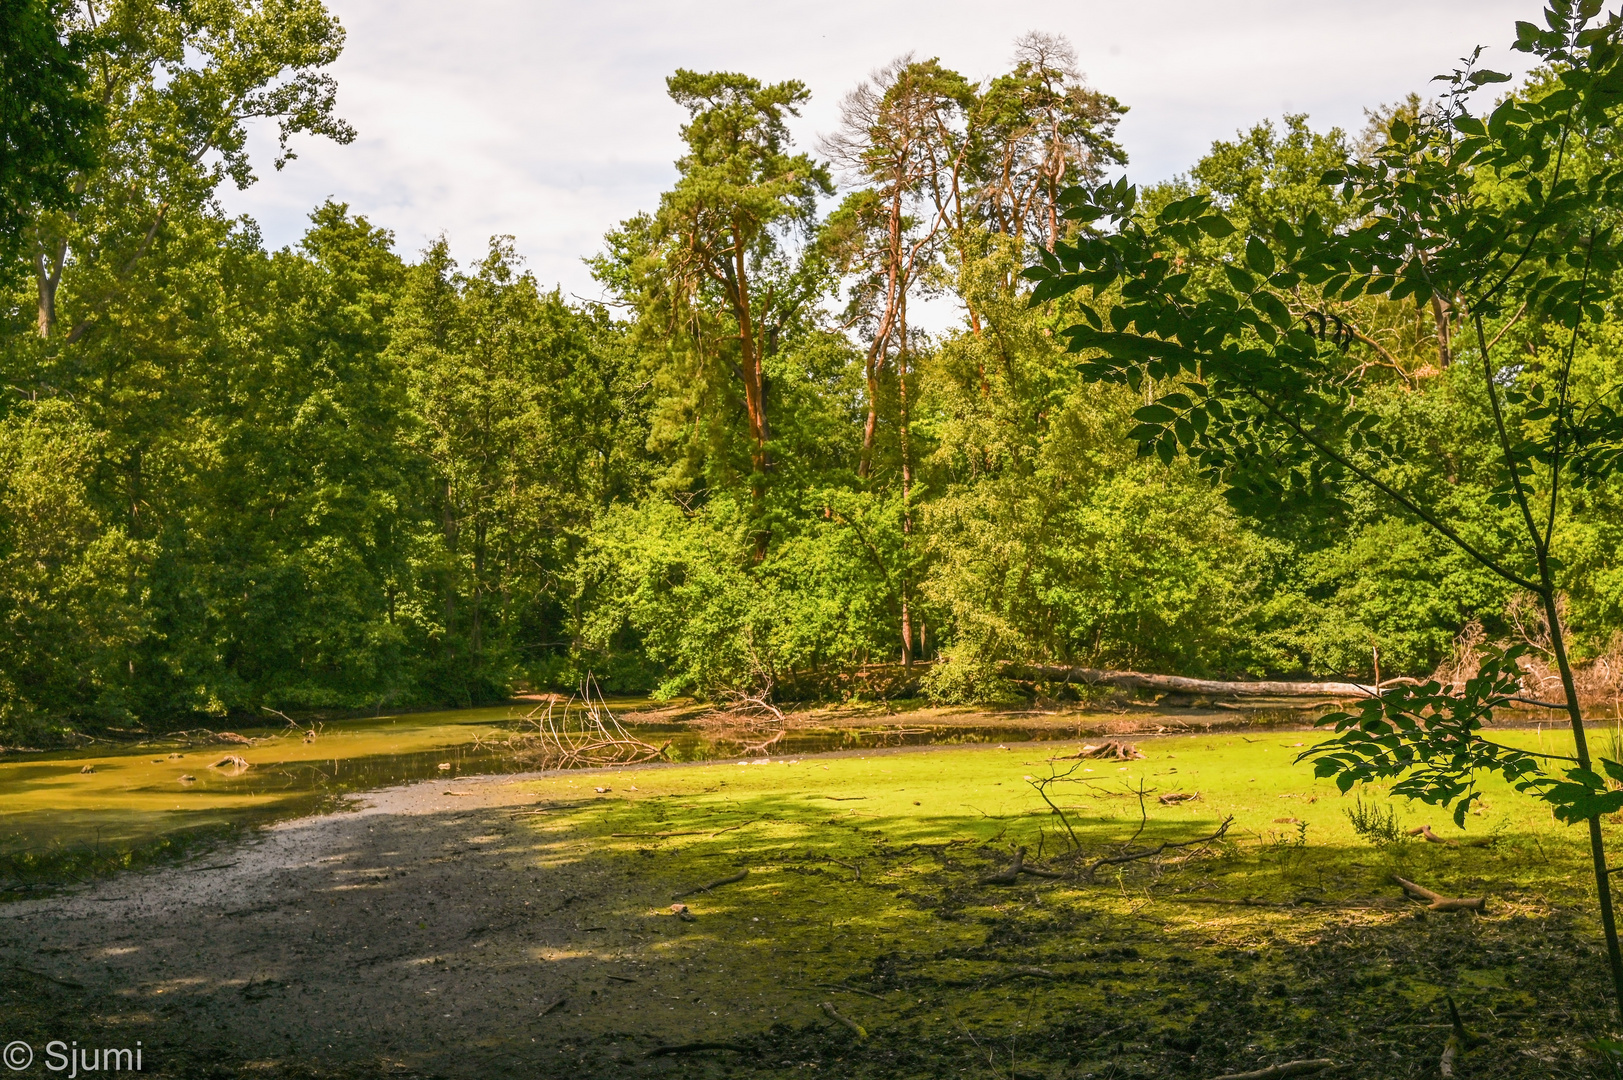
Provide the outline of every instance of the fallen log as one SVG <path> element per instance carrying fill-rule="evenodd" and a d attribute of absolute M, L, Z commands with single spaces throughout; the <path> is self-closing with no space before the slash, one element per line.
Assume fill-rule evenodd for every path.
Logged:
<path fill-rule="evenodd" d="M 1310 1059 L 1287 1062 L 1247 1073 L 1226 1074 L 1213 1080 L 1279 1080 L 1283 1078 L 1315 1072 L 1334 1067 L 1334 1062 L 1329 1059 Z"/>
<path fill-rule="evenodd" d="M 1427 902 L 1427 909 L 1436 912 L 1449 912 L 1465 910 L 1485 911 L 1485 898 L 1450 898 L 1418 885 L 1394 874 L 1394 880 L 1407 892 L 1413 896 Z"/>
<path fill-rule="evenodd" d="M 1000 672 L 1004 677 L 1110 686 L 1123 689 L 1222 696 L 1366 698 L 1377 695 L 1380 688 L 1372 684 L 1332 682 L 1260 681 L 1226 681 L 1056 665 L 1005 663 Z"/>

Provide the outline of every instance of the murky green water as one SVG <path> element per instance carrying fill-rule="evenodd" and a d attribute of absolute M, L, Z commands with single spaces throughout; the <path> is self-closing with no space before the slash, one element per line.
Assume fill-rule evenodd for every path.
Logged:
<path fill-rule="evenodd" d="M 325 725 L 312 741 L 295 729 L 236 729 L 250 744 L 185 745 L 173 741 L 45 754 L 9 755 L 0 760 L 0 857 L 14 864 L 74 852 L 128 849 L 170 834 L 287 818 L 334 807 L 355 793 L 416 780 L 533 770 L 541 763 L 510 741 L 523 707 L 500 707 L 347 721 Z M 626 730 L 664 750 L 665 758 L 676 763 L 913 745 L 981 744 L 1034 739 L 1074 738 L 1074 731 L 1013 726 L 826 728 L 794 729 L 763 747 L 764 736 L 670 724 L 638 724 L 627 716 Z M 225 762 L 234 754 L 249 763 L 245 770 Z"/>

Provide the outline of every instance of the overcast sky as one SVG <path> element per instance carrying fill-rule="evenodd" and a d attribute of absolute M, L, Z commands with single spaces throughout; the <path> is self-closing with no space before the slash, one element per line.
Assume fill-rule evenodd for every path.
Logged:
<path fill-rule="evenodd" d="M 253 214 L 273 248 L 298 241 L 311 208 L 330 195 L 395 233 L 402 252 L 414 253 L 442 231 L 464 263 L 481 256 L 491 234 L 510 234 L 542 282 L 588 298 L 599 294 L 580 261 L 618 221 L 654 205 L 673 178 L 682 111 L 665 96 L 664 79 L 674 68 L 741 71 L 766 81 L 801 78 L 814 96 L 793 131 L 806 149 L 833 125 L 840 96 L 872 69 L 902 53 L 933 57 L 975 79 L 1006 70 L 1014 38 L 1031 29 L 1067 35 L 1090 83 L 1131 107 L 1119 131 L 1135 182 L 1153 182 L 1183 171 L 1219 138 L 1286 111 L 1308 112 L 1315 127 L 1360 128 L 1364 109 L 1420 89 L 1478 43 L 1486 45 L 1485 65 L 1520 72 L 1522 55 L 1508 52 L 1515 18 L 1536 19 L 1538 4 L 1497 0 L 1030 0 L 1023 2 L 807 0 L 643 0 L 327 0 L 348 31 L 345 53 L 335 68 L 341 113 L 360 133 L 347 148 L 303 138 L 298 159 L 276 173 L 271 139 L 256 138 L 261 181 L 246 191 L 221 193 L 228 210 Z"/>

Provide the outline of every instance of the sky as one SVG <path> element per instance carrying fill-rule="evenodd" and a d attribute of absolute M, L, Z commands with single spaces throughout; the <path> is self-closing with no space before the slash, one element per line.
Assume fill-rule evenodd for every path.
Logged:
<path fill-rule="evenodd" d="M 765 81 L 800 78 L 813 95 L 792 131 L 806 150 L 835 125 L 840 97 L 875 68 L 904 53 L 932 57 L 976 80 L 1006 71 L 1015 38 L 1033 29 L 1068 36 L 1089 84 L 1130 106 L 1117 135 L 1129 153 L 1128 176 L 1149 184 L 1183 172 L 1217 140 L 1286 112 L 1306 112 L 1315 128 L 1361 129 L 1365 110 L 1419 90 L 1481 43 L 1485 66 L 1520 74 L 1525 57 L 1508 51 L 1516 18 L 1538 19 L 1538 4 L 1497 0 L 1029 0 L 1023 2 L 852 0 L 660 0 L 326 0 L 348 31 L 344 54 L 332 70 L 339 83 L 339 111 L 360 133 L 348 147 L 300 137 L 297 159 L 274 171 L 274 131 L 259 130 L 252 139 L 260 182 L 241 192 L 228 183 L 220 198 L 228 211 L 253 215 L 272 248 L 298 242 L 311 209 L 329 196 L 395 233 L 399 249 L 410 256 L 442 233 L 464 264 L 482 257 L 491 235 L 508 234 L 542 284 L 588 300 L 602 295 L 580 260 L 599 250 L 603 234 L 639 210 L 653 209 L 673 180 L 683 112 L 666 97 L 664 79 L 677 68 L 741 71 Z"/>

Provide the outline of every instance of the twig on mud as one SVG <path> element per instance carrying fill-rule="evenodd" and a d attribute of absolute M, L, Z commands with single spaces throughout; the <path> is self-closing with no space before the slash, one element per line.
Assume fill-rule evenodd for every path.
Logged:
<path fill-rule="evenodd" d="M 544 1017 L 566 1004 L 568 1000 L 567 996 L 558 998 L 541 1010 L 537 1016 Z"/>
<path fill-rule="evenodd" d="M 1330 1059 L 1312 1059 L 1287 1062 L 1250 1072 L 1222 1075 L 1213 1080 L 1279 1080 L 1283 1078 L 1315 1072 L 1334 1067 L 1334 1062 Z"/>
<path fill-rule="evenodd" d="M 1394 874 L 1394 879 L 1408 894 L 1427 902 L 1427 909 L 1436 912 L 1448 912 L 1466 910 L 1485 911 L 1485 898 L 1450 898 L 1418 885 Z"/>
<path fill-rule="evenodd" d="M 843 861 L 830 858 L 828 861 L 832 864 L 837 865 L 850 870 L 855 874 L 854 883 L 861 883 L 861 869 L 859 864 L 848 863 Z"/>
<path fill-rule="evenodd" d="M 709 892 L 718 887 L 742 881 L 748 876 L 749 870 L 746 868 L 731 876 L 673 894 L 673 899 L 678 899 L 701 892 Z"/>
<path fill-rule="evenodd" d="M 1189 847 L 1222 839 L 1235 819 L 1230 815 L 1222 823 L 1217 831 L 1209 836 L 1181 842 L 1165 842 L 1157 847 L 1139 852 L 1102 858 L 1093 864 L 1087 872 L 1090 881 L 1098 869 L 1106 865 L 1120 864 L 1156 856 L 1167 850 Z"/>
<path fill-rule="evenodd" d="M 646 1056 L 653 1057 L 676 1055 L 716 1050 L 725 1050 L 745 1054 L 752 1053 L 751 1049 L 739 1044 L 728 1042 L 695 1042 L 683 1044 L 657 1047 L 649 1051 Z"/>
<path fill-rule="evenodd" d="M 855 1033 L 859 1041 L 865 1040 L 867 1036 L 866 1030 L 858 1023 L 840 1013 L 831 1002 L 825 1002 L 821 1004 L 822 1011 L 832 1019 L 845 1026 Z"/>

